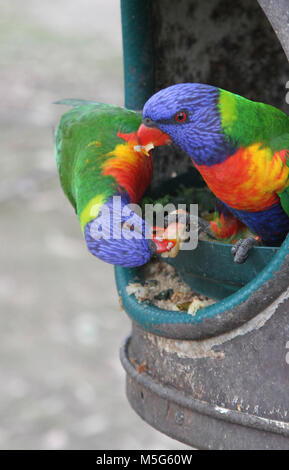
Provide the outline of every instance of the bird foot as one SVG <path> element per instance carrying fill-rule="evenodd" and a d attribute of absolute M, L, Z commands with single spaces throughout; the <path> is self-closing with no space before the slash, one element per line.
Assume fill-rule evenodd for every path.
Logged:
<path fill-rule="evenodd" d="M 234 262 L 241 264 L 245 262 L 248 257 L 249 253 L 252 248 L 252 247 L 257 246 L 260 242 L 260 241 L 259 237 L 249 237 L 238 240 L 236 243 L 232 248 L 231 251 L 234 257 Z"/>
<path fill-rule="evenodd" d="M 211 239 L 216 239 L 216 237 L 212 231 L 210 226 L 210 222 L 207 221 L 201 217 L 191 215 L 185 211 L 180 210 L 169 213 L 169 215 L 165 217 L 165 222 L 167 226 L 174 222 L 177 224 L 184 224 L 186 227 L 186 232 L 189 232 L 192 227 L 195 227 L 198 232 L 198 236 L 202 232 L 206 233 Z"/>

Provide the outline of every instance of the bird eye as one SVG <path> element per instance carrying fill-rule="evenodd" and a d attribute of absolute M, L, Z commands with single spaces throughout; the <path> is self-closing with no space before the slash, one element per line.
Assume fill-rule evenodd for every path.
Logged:
<path fill-rule="evenodd" d="M 133 224 L 131 224 L 127 221 L 123 221 L 122 223 L 122 227 L 123 229 L 131 231 L 131 232 L 135 230 L 135 228 Z"/>
<path fill-rule="evenodd" d="M 185 122 L 187 120 L 187 116 L 186 112 L 182 111 L 178 112 L 175 116 L 175 120 L 180 123 Z"/>
<path fill-rule="evenodd" d="M 149 118 L 145 118 L 144 117 L 143 122 L 145 125 L 150 124 L 150 120 L 151 121 Z"/>

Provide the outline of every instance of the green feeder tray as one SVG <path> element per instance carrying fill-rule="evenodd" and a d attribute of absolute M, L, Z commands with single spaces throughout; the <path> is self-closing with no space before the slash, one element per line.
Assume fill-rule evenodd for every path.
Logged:
<path fill-rule="evenodd" d="M 175 267 L 182 280 L 192 288 L 196 292 L 215 299 L 220 300 L 234 293 L 251 281 L 267 266 L 277 252 L 279 248 L 263 247 L 259 247 L 253 248 L 247 261 L 243 264 L 239 265 L 235 265 L 231 251 L 232 245 L 216 242 L 200 241 L 197 248 L 191 252 L 185 251 L 180 251 L 177 257 L 165 259 L 169 264 Z"/>
<path fill-rule="evenodd" d="M 175 258 L 161 258 L 174 267 L 183 281 L 196 292 L 220 301 L 210 306 L 200 309 L 194 316 L 184 313 L 166 310 L 144 303 L 139 303 L 134 295 L 127 295 L 126 286 L 131 282 L 142 281 L 143 277 L 143 267 L 130 269 L 115 266 L 115 272 L 117 287 L 125 309 L 130 317 L 148 331 L 154 332 L 162 336 L 168 336 L 173 338 L 192 339 L 214 335 L 235 327 L 257 314 L 258 305 L 268 305 L 268 299 L 275 296 L 275 291 L 268 291 L 258 297 L 255 304 L 253 298 L 257 295 L 258 289 L 265 289 L 265 283 L 272 279 L 275 270 L 279 269 L 288 253 L 289 236 L 281 247 L 254 247 L 250 252 L 248 258 L 244 264 L 235 264 L 231 252 L 232 244 L 213 241 L 199 241 L 196 250 L 181 250 Z M 186 189 L 193 187 L 198 190 L 198 196 L 204 185 L 200 175 L 192 169 L 187 173 L 171 179 L 161 184 L 157 190 L 150 192 L 147 196 L 154 200 L 160 199 L 169 193 L 173 203 L 195 203 L 179 196 L 182 192 L 186 195 Z M 278 292 L 281 287 L 280 283 L 276 287 Z M 212 209 L 212 200 L 208 199 Z M 282 285 L 287 285 L 286 278 Z"/>
<path fill-rule="evenodd" d="M 176 258 L 161 258 L 166 262 L 173 266 L 177 271 L 183 281 L 187 284 L 196 292 L 215 299 L 220 300 L 234 293 L 256 277 L 269 263 L 277 252 L 279 248 L 265 247 L 253 247 L 247 260 L 244 264 L 237 264 L 233 262 L 233 257 L 231 253 L 232 244 L 213 241 L 199 241 L 197 248 L 193 250 L 181 250 Z M 215 206 L 215 199 L 211 192 L 209 192 L 200 174 L 193 167 L 190 171 L 162 183 L 157 190 L 150 192 L 147 196 L 153 201 L 157 201 L 165 196 L 168 200 L 168 193 L 171 202 L 176 206 L 179 203 L 187 204 L 187 210 L 189 210 L 189 203 L 195 203 L 199 204 L 199 208 L 213 210 Z M 188 190 L 193 189 L 192 195 L 188 198 Z"/>

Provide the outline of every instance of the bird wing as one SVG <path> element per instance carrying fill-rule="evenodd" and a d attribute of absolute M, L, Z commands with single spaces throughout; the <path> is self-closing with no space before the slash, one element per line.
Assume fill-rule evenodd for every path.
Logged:
<path fill-rule="evenodd" d="M 278 193 L 278 195 L 280 199 L 281 205 L 283 209 L 289 217 L 289 177 L 288 179 L 287 185 L 284 190 Z M 289 150 L 287 150 L 286 163 L 287 168 L 289 168 Z"/>
<path fill-rule="evenodd" d="M 125 133 L 135 132 L 141 121 L 141 117 L 132 111 L 116 106 L 80 100 L 64 100 L 60 103 L 73 107 L 62 116 L 60 123 L 56 132 L 55 145 L 56 160 L 62 187 L 66 195 L 80 216 L 86 207 L 90 210 L 88 206 L 89 201 L 95 206 L 99 205 L 109 197 L 114 194 L 118 185 L 114 177 L 104 175 L 102 169 L 103 164 L 109 157 L 109 153 L 122 141 L 117 134 L 119 130 Z M 97 205 L 94 199 L 97 198 Z M 102 196 L 101 201 L 98 199 Z"/>
<path fill-rule="evenodd" d="M 271 139 L 270 146 L 273 151 L 277 153 L 282 162 L 282 167 L 283 179 L 286 174 L 287 177 L 284 182 L 283 187 L 280 191 L 277 191 L 278 197 L 279 195 L 281 205 L 283 209 L 289 217 L 289 133 L 283 132 L 285 133 L 277 137 Z"/>

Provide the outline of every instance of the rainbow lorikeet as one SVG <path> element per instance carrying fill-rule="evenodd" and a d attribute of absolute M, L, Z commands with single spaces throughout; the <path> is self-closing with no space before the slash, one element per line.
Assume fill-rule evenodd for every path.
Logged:
<path fill-rule="evenodd" d="M 156 93 L 145 103 L 143 111 L 143 123 L 138 131 L 139 143 L 143 145 L 153 144 L 162 136 L 172 141 L 184 150 L 190 157 L 207 184 L 218 199 L 223 209 L 219 218 L 211 223 L 211 229 L 219 237 L 227 237 L 244 224 L 257 236 L 241 240 L 231 249 L 236 262 L 244 262 L 250 249 L 255 244 L 261 242 L 267 246 L 279 246 L 289 232 L 289 116 L 275 107 L 258 102 L 254 102 L 238 95 L 213 86 L 195 83 L 185 83 L 171 86 Z"/>
<path fill-rule="evenodd" d="M 65 100 L 57 103 L 73 106 L 71 110 L 64 114 L 57 129 L 55 143 L 57 165 L 63 190 L 77 213 L 88 249 L 92 254 L 109 263 L 129 267 L 144 265 L 154 254 L 169 251 L 175 246 L 175 241 L 155 238 L 150 239 L 148 235 L 152 227 L 139 215 L 125 206 L 130 203 L 135 203 L 140 199 L 150 182 L 153 168 L 151 156 L 147 152 L 135 151 L 134 147 L 137 143 L 136 132 L 141 122 L 141 116 L 137 113 L 120 107 L 77 100 Z"/>

